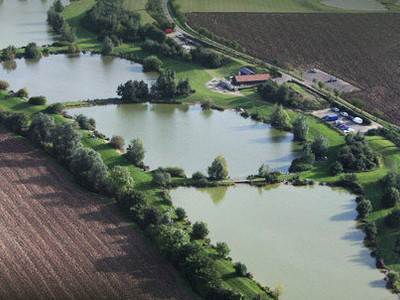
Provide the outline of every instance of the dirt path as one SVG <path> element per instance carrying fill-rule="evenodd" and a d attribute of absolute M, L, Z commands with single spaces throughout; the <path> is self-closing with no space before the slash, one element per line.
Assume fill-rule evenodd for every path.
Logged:
<path fill-rule="evenodd" d="M 178 286 L 172 270 L 155 257 L 139 235 L 108 207 L 99 200 L 85 194 L 75 188 L 44 155 L 35 151 L 28 143 L 0 131 L 0 279 L 0 299 L 191 299 Z"/>

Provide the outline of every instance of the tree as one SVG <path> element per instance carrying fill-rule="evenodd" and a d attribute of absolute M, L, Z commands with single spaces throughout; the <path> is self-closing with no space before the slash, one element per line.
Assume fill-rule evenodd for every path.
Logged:
<path fill-rule="evenodd" d="M 359 219 L 360 218 L 364 218 L 373 210 L 371 202 L 368 200 L 363 199 L 363 200 L 359 202 L 356 209 L 357 209 Z"/>
<path fill-rule="evenodd" d="M 143 71 L 147 72 L 151 72 L 151 71 L 155 72 L 159 72 L 161 69 L 163 65 L 163 62 L 157 57 L 153 55 L 146 57 L 143 61 L 142 66 L 143 64 Z"/>
<path fill-rule="evenodd" d="M 106 191 L 108 183 L 108 175 L 107 168 L 101 158 L 98 152 L 97 152 L 92 149 L 83 148 L 79 148 L 75 150 L 71 156 L 69 166 L 71 171 L 75 176 L 76 179 L 79 184 L 93 191 L 97 192 Z"/>
<path fill-rule="evenodd" d="M 299 115 L 295 121 L 293 126 L 294 140 L 297 141 L 305 141 L 307 137 L 309 130 L 309 125 L 305 116 L 301 115 Z"/>
<path fill-rule="evenodd" d="M 285 129 L 290 127 L 289 123 L 290 119 L 289 115 L 287 113 L 283 108 L 281 105 L 276 105 L 275 111 L 273 113 L 271 117 L 271 124 L 279 128 Z"/>
<path fill-rule="evenodd" d="M 39 113 L 33 117 L 31 124 L 28 131 L 28 136 L 32 141 L 41 146 L 43 146 L 51 141 L 51 133 L 53 126 L 54 128 L 55 121 L 54 123 L 54 118 L 48 115 L 41 113 Z"/>
<path fill-rule="evenodd" d="M 110 141 L 110 145 L 116 149 L 123 151 L 124 150 L 125 142 L 123 137 L 122 136 L 114 135 L 113 136 Z"/>
<path fill-rule="evenodd" d="M 55 10 L 57 13 L 61 13 L 64 9 L 64 7 L 61 1 L 62 0 L 56 0 L 53 5 Z"/>
<path fill-rule="evenodd" d="M 336 161 L 330 165 L 329 168 L 329 173 L 333 176 L 339 175 L 339 174 L 343 172 L 343 167 L 341 163 L 337 161 Z"/>
<path fill-rule="evenodd" d="M 125 155 L 127 158 L 129 160 L 136 165 L 137 165 L 142 162 L 145 156 L 146 151 L 144 145 L 144 144 L 141 138 L 136 138 L 138 139 L 132 140 L 127 149 Z"/>
<path fill-rule="evenodd" d="M 216 247 L 217 248 L 215 248 L 217 252 L 221 257 L 226 258 L 227 254 L 228 256 L 230 252 L 230 250 L 228 246 L 225 242 L 217 242 Z"/>
<path fill-rule="evenodd" d="M 82 147 L 81 140 L 81 134 L 74 130 L 74 125 L 67 123 L 61 123 L 54 126 L 51 131 L 51 142 L 53 146 L 52 149 L 56 158 L 57 158 L 60 163 L 65 164 L 69 158 L 77 149 Z"/>
<path fill-rule="evenodd" d="M 201 107 L 203 110 L 207 110 L 211 109 L 214 105 L 214 103 L 212 99 L 205 99 L 207 100 L 203 100 L 201 103 Z"/>
<path fill-rule="evenodd" d="M 111 54 L 114 50 L 114 45 L 112 40 L 107 36 L 106 36 L 103 41 L 101 49 L 101 54 L 103 55 L 107 55 Z"/>
<path fill-rule="evenodd" d="M 157 97 L 159 97 L 163 99 L 174 99 L 177 95 L 177 87 L 175 81 L 175 72 L 169 69 L 166 70 L 161 72 L 157 80 L 153 85 L 151 89 L 152 94 Z"/>
<path fill-rule="evenodd" d="M 191 88 L 189 81 L 189 79 L 185 79 L 180 81 L 177 86 L 177 95 L 180 97 L 185 97 L 191 94 L 192 91 Z"/>
<path fill-rule="evenodd" d="M 186 212 L 183 208 L 179 207 L 177 208 L 176 208 L 175 212 L 179 221 L 183 220 L 185 219 L 187 215 L 186 216 Z"/>
<path fill-rule="evenodd" d="M 11 45 L 9 46 L 3 50 L 3 55 L 2 53 L 3 59 L 4 60 L 14 60 L 16 56 L 17 52 L 17 48 L 14 46 Z"/>
<path fill-rule="evenodd" d="M 247 274 L 247 269 L 246 265 L 240 262 L 238 262 L 234 264 L 234 267 L 236 275 L 241 277 L 245 277 Z"/>
<path fill-rule="evenodd" d="M 32 59 L 38 59 L 41 57 L 41 53 L 38 47 L 37 48 L 37 44 L 32 42 L 27 45 L 25 49 L 25 58 Z"/>
<path fill-rule="evenodd" d="M 400 229 L 400 209 L 394 209 L 390 214 L 385 217 L 384 221 L 387 226 L 398 229 L 399 227 Z"/>
<path fill-rule="evenodd" d="M 311 145 L 312 152 L 317 158 L 326 156 L 327 151 L 329 147 L 329 141 L 321 135 L 318 135 L 314 140 Z"/>
<path fill-rule="evenodd" d="M 258 170 L 258 174 L 260 177 L 264 177 L 271 172 L 271 169 L 269 165 L 263 163 Z"/>
<path fill-rule="evenodd" d="M 5 91 L 9 88 L 10 84 L 8 82 L 1 80 L 0 81 L 0 90 L 4 90 Z"/>
<path fill-rule="evenodd" d="M 168 257 L 175 256 L 180 251 L 182 247 L 190 243 L 190 238 L 187 232 L 179 228 L 172 226 L 164 225 L 160 225 L 156 230 L 154 237 L 157 244 L 162 255 Z"/>
<path fill-rule="evenodd" d="M 61 28 L 60 32 L 61 36 L 61 40 L 71 43 L 75 43 L 76 39 L 76 32 L 75 28 L 71 28 L 67 23 Z M 113 51 L 112 49 L 111 53 Z M 75 51 L 76 53 L 76 48 Z"/>
<path fill-rule="evenodd" d="M 202 239 L 206 238 L 209 233 L 208 227 L 206 223 L 204 222 L 198 222 L 194 223 L 192 231 L 191 236 L 193 239 Z"/>
<path fill-rule="evenodd" d="M 30 97 L 28 101 L 30 103 L 28 104 L 35 105 L 42 105 L 46 104 L 47 100 L 46 97 L 42 96 L 36 96 L 34 97 Z"/>
<path fill-rule="evenodd" d="M 116 166 L 110 171 L 109 176 L 109 181 L 110 191 L 117 199 L 126 197 L 128 194 L 132 192 L 134 185 L 134 181 L 127 167 L 117 166 Z"/>
<path fill-rule="evenodd" d="M 215 158 L 211 165 L 208 169 L 208 174 L 210 178 L 216 180 L 220 180 L 226 178 L 228 175 L 228 170 L 227 163 L 225 159 L 222 155 L 220 155 L 216 158 Z"/>
<path fill-rule="evenodd" d="M 58 114 L 62 112 L 63 106 L 61 103 L 50 104 L 46 109 L 45 112 L 51 114 Z"/>
<path fill-rule="evenodd" d="M 394 187 L 389 187 L 385 189 L 384 194 L 381 201 L 383 206 L 386 207 L 393 207 L 397 205 L 400 201 L 400 195 L 399 190 L 398 190 Z"/>
<path fill-rule="evenodd" d="M 75 120 L 78 124 L 80 128 L 80 129 L 87 130 L 94 130 L 96 124 L 94 119 L 93 118 L 89 118 L 82 114 L 80 114 L 75 117 Z"/>
<path fill-rule="evenodd" d="M 124 84 L 119 85 L 117 89 L 117 94 L 122 97 L 122 100 L 126 102 L 141 102 L 146 101 L 149 97 L 149 90 L 148 86 L 143 80 L 141 81 L 134 81 L 130 80 Z"/>
<path fill-rule="evenodd" d="M 68 52 L 71 53 L 79 53 L 81 51 L 80 46 L 76 43 L 71 43 L 68 47 Z"/>

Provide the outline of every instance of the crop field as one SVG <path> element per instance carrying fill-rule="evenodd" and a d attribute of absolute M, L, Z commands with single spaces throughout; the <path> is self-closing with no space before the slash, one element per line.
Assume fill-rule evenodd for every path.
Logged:
<path fill-rule="evenodd" d="M 240 0 L 176 0 L 183 12 L 272 12 L 303 13 L 330 13 L 334 12 L 341 13 L 347 12 L 378 11 L 391 11 L 395 12 L 400 10 L 397 0 L 326 0 L 324 1 L 316 0 L 245 0 L 247 1 Z"/>
<path fill-rule="evenodd" d="M 350 99 L 357 98 L 366 101 L 366 108 L 369 112 L 381 114 L 384 119 L 400 125 L 400 19 L 398 14 L 283 14 L 246 13 L 192 13 L 188 15 L 189 24 L 204 27 L 218 35 L 238 42 L 242 50 L 264 60 L 272 62 L 275 58 L 284 63 L 288 63 L 296 69 L 308 70 L 312 68 L 318 68 L 347 81 L 360 88 L 360 91 L 347 94 L 343 98 Z"/>
<path fill-rule="evenodd" d="M 26 142 L 0 131 L 0 178 L 1 182 L 0 197 L 0 208 L 2 233 L 0 237 L 0 299 L 7 299 L 191 299 L 179 287 L 173 271 L 164 263 L 159 261 L 152 253 L 139 234 L 106 204 L 80 191 L 67 180 L 56 166 Z"/>

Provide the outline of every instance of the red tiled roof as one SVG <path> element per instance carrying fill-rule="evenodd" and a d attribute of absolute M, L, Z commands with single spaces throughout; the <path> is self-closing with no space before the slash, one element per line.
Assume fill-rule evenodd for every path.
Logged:
<path fill-rule="evenodd" d="M 258 81 L 266 81 L 270 78 L 270 74 L 257 74 L 255 75 L 244 75 L 236 76 L 234 77 L 236 82 L 241 83 L 251 82 Z"/>

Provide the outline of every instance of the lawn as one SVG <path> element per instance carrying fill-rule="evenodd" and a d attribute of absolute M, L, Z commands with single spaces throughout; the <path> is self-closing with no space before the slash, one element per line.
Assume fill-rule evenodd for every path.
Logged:
<path fill-rule="evenodd" d="M 254 0 L 240 1 L 242 0 L 220 0 L 216 1 L 210 0 L 176 0 L 176 1 L 184 12 L 257 12 L 259 13 L 264 12 L 303 13 L 333 13 L 356 12 L 356 10 L 337 9 L 321 4 L 319 0 Z M 389 10 L 398 11 L 399 7 L 395 5 L 393 1 L 387 1 L 383 0 L 381 1 Z M 362 6 L 362 1 L 360 1 Z"/>

